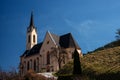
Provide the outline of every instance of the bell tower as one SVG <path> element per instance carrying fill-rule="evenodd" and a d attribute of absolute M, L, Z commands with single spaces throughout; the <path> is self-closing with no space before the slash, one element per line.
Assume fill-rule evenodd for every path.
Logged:
<path fill-rule="evenodd" d="M 26 42 L 26 50 L 30 50 L 36 43 L 37 45 L 37 31 L 35 26 L 34 25 L 33 17 L 33 13 L 31 13 L 30 23 L 28 28 L 27 29 Z"/>

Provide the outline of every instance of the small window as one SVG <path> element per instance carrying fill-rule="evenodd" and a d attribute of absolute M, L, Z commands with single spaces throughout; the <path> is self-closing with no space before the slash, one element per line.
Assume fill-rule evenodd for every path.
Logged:
<path fill-rule="evenodd" d="M 29 38 L 31 38 L 29 34 L 28 39 L 28 43 L 32 42 L 30 41 L 31 39 Z"/>
<path fill-rule="evenodd" d="M 35 35 L 33 35 L 33 41 L 35 44 Z"/>
<path fill-rule="evenodd" d="M 47 41 L 47 44 L 49 44 L 49 41 Z"/>

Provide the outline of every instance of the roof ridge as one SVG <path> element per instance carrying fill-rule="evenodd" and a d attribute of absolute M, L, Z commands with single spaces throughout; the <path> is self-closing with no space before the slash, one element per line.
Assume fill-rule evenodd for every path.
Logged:
<path fill-rule="evenodd" d="M 69 33 L 64 34 L 59 37 L 61 37 L 67 35 L 71 35 L 70 31 Z"/>
<path fill-rule="evenodd" d="M 57 45 L 57 44 L 54 39 L 50 32 L 48 30 L 48 33 L 50 36 L 54 44 Z"/>

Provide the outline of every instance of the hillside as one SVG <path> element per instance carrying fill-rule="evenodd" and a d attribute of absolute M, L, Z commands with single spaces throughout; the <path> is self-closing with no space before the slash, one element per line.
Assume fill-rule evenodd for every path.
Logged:
<path fill-rule="evenodd" d="M 113 48 L 119 46 L 120 46 L 120 40 L 116 40 L 116 41 L 111 42 L 101 47 L 100 47 L 93 51 L 93 52 L 106 49 L 109 48 Z"/>
<path fill-rule="evenodd" d="M 81 59 L 81 63 L 83 71 L 84 74 L 88 74 L 89 76 L 97 78 L 99 80 L 120 80 L 120 45 L 119 47 L 109 48 L 102 50 L 94 52 L 90 54 L 88 54 Z"/>
<path fill-rule="evenodd" d="M 83 75 L 86 75 L 90 78 L 86 80 L 94 80 L 92 79 L 97 80 L 120 80 L 120 46 L 115 46 L 113 47 L 109 47 L 102 49 L 97 50 L 91 53 L 84 56 L 83 57 L 82 59 L 81 57 L 81 66 L 83 71 Z M 73 62 L 70 62 L 64 66 L 62 70 L 61 68 L 60 72 L 59 70 L 57 74 L 68 75 L 72 75 L 73 67 Z"/>

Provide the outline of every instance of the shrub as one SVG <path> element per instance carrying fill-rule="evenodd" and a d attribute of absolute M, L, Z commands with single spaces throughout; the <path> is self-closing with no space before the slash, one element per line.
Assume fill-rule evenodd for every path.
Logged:
<path fill-rule="evenodd" d="M 24 80 L 45 80 L 47 79 L 43 76 L 39 74 L 36 74 L 33 70 L 29 70 L 24 77 Z"/>

